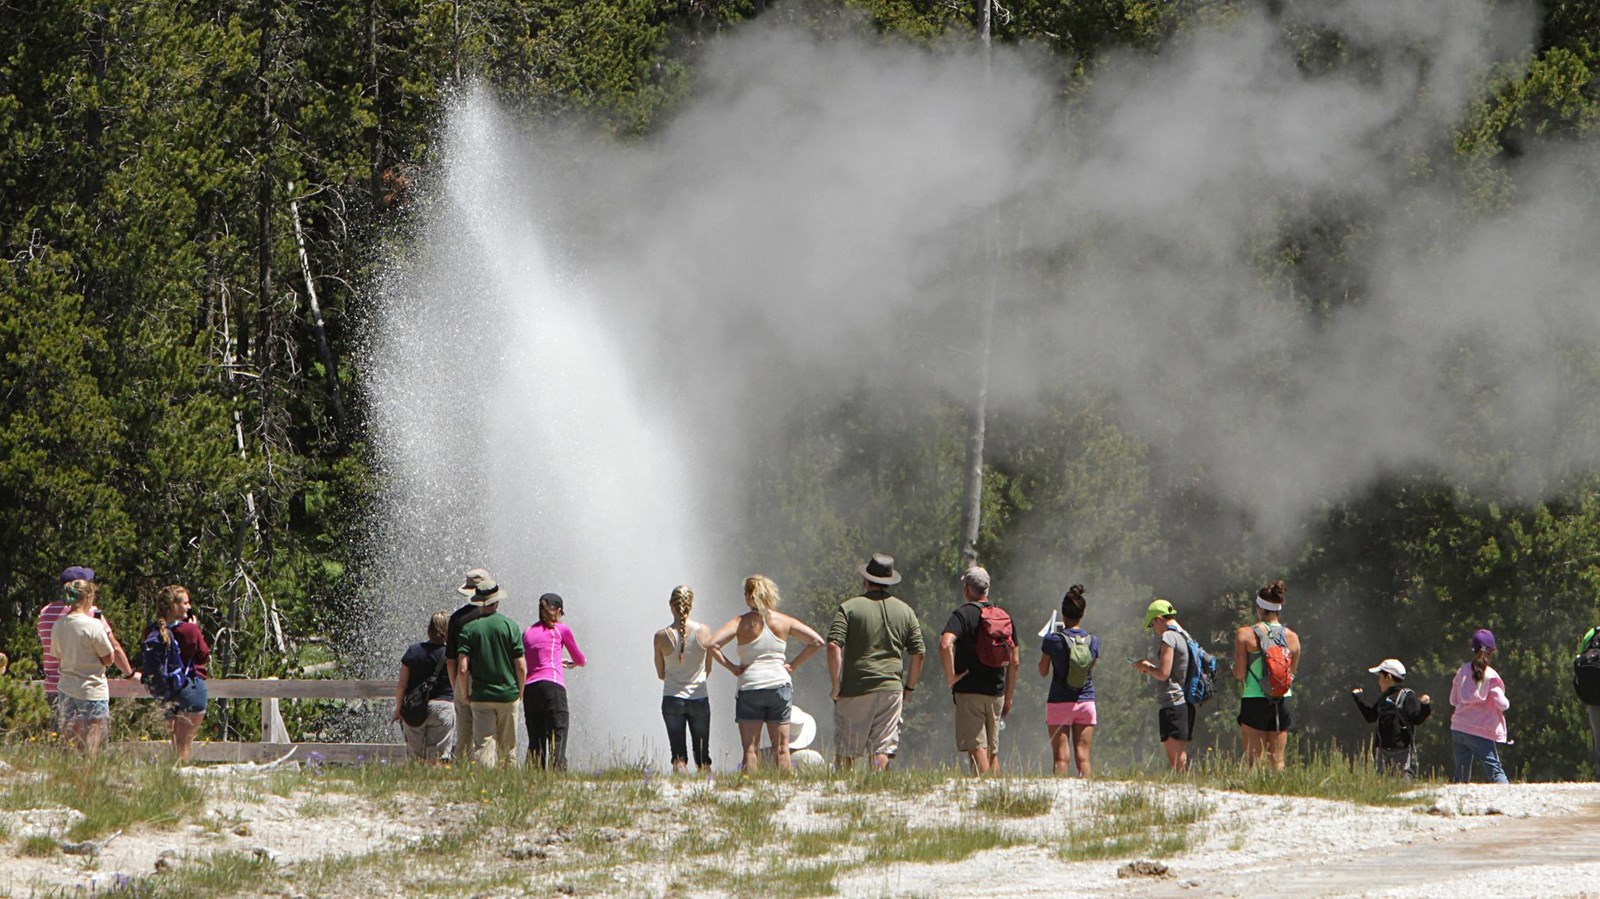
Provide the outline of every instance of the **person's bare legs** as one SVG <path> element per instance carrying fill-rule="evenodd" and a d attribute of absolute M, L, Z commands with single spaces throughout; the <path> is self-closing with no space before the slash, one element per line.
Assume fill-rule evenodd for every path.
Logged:
<path fill-rule="evenodd" d="M 990 761 L 986 746 L 967 751 L 971 767 L 971 772 L 975 775 L 981 775 L 988 774 L 991 769 Z"/>
<path fill-rule="evenodd" d="M 743 752 L 743 770 L 750 773 L 758 769 L 758 746 L 763 722 L 755 721 L 737 721 Z"/>
<path fill-rule="evenodd" d="M 61 733 L 69 746 L 76 750 L 81 751 L 85 750 L 85 722 L 78 719 L 64 721 L 61 728 Z"/>
<path fill-rule="evenodd" d="M 1068 725 L 1051 725 L 1049 729 L 1049 738 L 1053 757 L 1054 773 L 1058 775 L 1064 775 L 1069 774 L 1073 749 L 1073 736 Z"/>
<path fill-rule="evenodd" d="M 104 743 L 108 731 L 109 719 L 105 718 L 98 718 L 87 722 L 83 731 L 83 744 L 85 753 L 89 756 L 96 756 Z"/>
<path fill-rule="evenodd" d="M 1079 777 L 1087 778 L 1091 776 L 1091 768 L 1090 753 L 1093 734 L 1095 725 L 1074 725 L 1071 729 L 1071 736 L 1072 752 Z"/>
<path fill-rule="evenodd" d="M 193 742 L 203 722 L 203 713 L 179 713 L 172 721 L 172 736 L 176 760 L 181 764 L 187 764 L 190 758 Z"/>
<path fill-rule="evenodd" d="M 775 762 L 778 769 L 788 771 L 793 771 L 792 760 L 789 745 L 789 738 L 790 726 L 789 722 L 767 722 L 767 729 L 769 738 L 773 746 Z"/>
<path fill-rule="evenodd" d="M 1187 753 L 1188 741 L 1172 738 L 1163 741 L 1163 746 L 1169 760 L 1169 765 L 1174 772 L 1183 773 L 1189 771 L 1189 761 Z"/>
<path fill-rule="evenodd" d="M 1240 728 L 1246 766 L 1252 768 L 1257 764 L 1266 749 L 1265 743 L 1268 735 L 1263 732 L 1242 724 Z"/>
<path fill-rule="evenodd" d="M 1263 753 L 1276 770 L 1282 771 L 1285 767 L 1286 745 L 1288 733 L 1283 731 L 1267 732 L 1262 734 L 1262 745 Z"/>

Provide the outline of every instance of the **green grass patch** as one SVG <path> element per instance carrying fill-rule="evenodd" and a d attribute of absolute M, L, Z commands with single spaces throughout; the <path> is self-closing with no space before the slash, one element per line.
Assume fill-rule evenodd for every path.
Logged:
<path fill-rule="evenodd" d="M 838 827 L 794 832 L 785 836 L 784 845 L 791 856 L 798 858 L 815 858 L 824 856 L 849 846 L 858 832 L 858 828 L 851 826 Z"/>
<path fill-rule="evenodd" d="M 53 856 L 59 852 L 59 844 L 55 838 L 46 834 L 35 834 L 24 838 L 20 842 L 18 848 L 18 855 L 31 858 L 40 858 Z"/>
<path fill-rule="evenodd" d="M 747 870 L 735 872 L 715 867 L 674 885 L 685 892 L 697 892 L 710 888 L 724 891 L 736 897 L 757 897 L 777 899 L 803 899 L 809 897 L 838 895 L 835 880 L 841 869 L 836 863 L 790 865 L 757 865 Z"/>
<path fill-rule="evenodd" d="M 134 880 L 126 887 L 129 895 L 159 899 L 188 899 L 195 896 L 221 896 L 263 892 L 268 885 L 277 881 L 275 864 L 251 854 L 236 852 L 217 852 L 201 858 L 180 860 L 174 870 Z"/>
<path fill-rule="evenodd" d="M 974 801 L 973 810 L 1000 817 L 1019 818 L 1036 817 L 1048 813 L 1053 806 L 1054 798 L 1050 791 L 1040 786 L 1024 785 L 1008 779 L 981 790 Z"/>
<path fill-rule="evenodd" d="M 1369 753 L 1344 754 L 1335 748 L 1315 752 L 1297 761 L 1295 752 L 1289 751 L 1289 762 L 1281 772 L 1263 764 L 1250 768 L 1240 758 L 1212 764 L 1200 770 L 1194 777 L 1196 785 L 1255 794 L 1306 797 L 1350 802 L 1383 807 L 1401 807 L 1430 804 L 1436 796 L 1427 788 L 1436 785 L 1431 781 L 1407 781 L 1396 776 L 1378 773 Z"/>
<path fill-rule="evenodd" d="M 91 759 L 58 750 L 14 755 L 12 765 L 35 776 L 10 785 L 0 793 L 0 807 L 11 809 L 65 807 L 79 811 L 83 817 L 76 821 L 65 835 L 71 840 L 89 840 L 139 824 L 169 828 L 199 814 L 204 808 L 205 792 L 202 786 L 183 776 L 166 761 L 148 761 L 105 754 Z"/>
<path fill-rule="evenodd" d="M 1073 826 L 1068 832 L 1067 844 L 1057 853 L 1067 861 L 1120 858 L 1138 855 L 1169 856 L 1184 851 L 1188 845 L 1188 826 L 1208 818 L 1213 808 L 1198 797 L 1166 804 L 1153 790 L 1135 785 L 1119 789 L 1095 801 L 1087 817 L 1088 823 Z"/>
<path fill-rule="evenodd" d="M 985 825 L 973 826 L 945 825 L 914 827 L 902 822 L 896 822 L 872 831 L 866 858 L 869 863 L 894 863 L 898 862 L 931 863 L 960 861 L 980 852 L 998 848 L 1004 848 L 1026 842 L 1022 837 L 1011 835 L 995 827 Z"/>

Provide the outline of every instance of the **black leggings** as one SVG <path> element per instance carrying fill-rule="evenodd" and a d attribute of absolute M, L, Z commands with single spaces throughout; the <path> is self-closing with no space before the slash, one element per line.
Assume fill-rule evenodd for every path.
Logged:
<path fill-rule="evenodd" d="M 710 726 L 709 699 L 688 700 L 674 697 L 663 697 L 662 712 L 668 733 L 672 762 L 689 761 L 689 743 L 692 743 L 694 759 L 698 768 L 707 768 L 712 764 L 708 746 Z M 684 740 L 686 727 L 689 735 L 689 741 Z"/>
<path fill-rule="evenodd" d="M 553 681 L 537 681 L 525 685 L 523 701 L 529 749 L 527 758 L 529 763 L 561 770 L 567 769 L 566 748 L 569 720 L 567 693 L 564 686 Z"/>

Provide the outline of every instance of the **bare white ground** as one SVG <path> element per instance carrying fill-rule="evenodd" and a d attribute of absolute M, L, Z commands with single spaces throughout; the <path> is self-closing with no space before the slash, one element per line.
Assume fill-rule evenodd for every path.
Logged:
<path fill-rule="evenodd" d="M 1137 896 L 1600 896 L 1600 788 L 1587 784 L 1440 787 L 1425 807 L 1378 808 L 1345 802 L 1204 790 L 1182 785 L 1030 779 L 1014 783 L 1054 794 L 1050 812 L 1033 818 L 996 818 L 971 810 L 978 785 L 956 780 L 914 798 L 873 792 L 853 796 L 816 783 L 717 785 L 716 796 L 775 794 L 784 799 L 776 844 L 788 833 L 840 826 L 853 803 L 872 821 L 902 819 L 914 827 L 982 822 L 1029 838 L 1031 845 L 992 850 L 948 863 L 869 865 L 840 874 L 835 887 L 844 896 Z M 95 856 L 22 857 L 18 846 L 31 834 L 61 834 L 76 813 L 55 808 L 9 813 L 11 838 L 0 844 L 0 895 L 106 890 L 122 875 L 150 875 L 163 855 L 190 860 L 221 850 L 265 853 L 285 868 L 308 860 L 395 850 L 471 817 L 471 804 L 437 796 L 433 801 L 370 801 L 345 793 L 298 792 L 286 798 L 267 793 L 259 774 L 223 772 L 209 776 L 216 786 L 203 822 L 166 830 L 143 826 L 115 837 Z M 1067 863 L 1058 854 L 1074 824 L 1084 824 L 1098 800 L 1128 789 L 1144 790 L 1170 804 L 1204 802 L 1212 812 L 1189 830 L 1189 849 L 1157 860 L 1168 867 L 1167 878 L 1117 876 L 1127 859 Z M 623 896 L 729 895 L 724 884 L 706 883 L 702 891 L 665 850 L 711 799 L 704 782 L 667 781 L 651 807 L 614 838 L 659 846 L 664 852 L 608 870 L 601 893 Z M 473 864 L 483 872 L 503 867 L 527 874 L 527 892 L 547 893 L 566 850 L 554 846 L 549 861 L 515 860 L 496 848 Z M 406 895 L 405 871 L 364 872 L 346 896 Z M 782 858 L 781 844 L 761 848 L 758 859 Z M 840 851 L 854 860 L 864 851 L 858 842 Z"/>

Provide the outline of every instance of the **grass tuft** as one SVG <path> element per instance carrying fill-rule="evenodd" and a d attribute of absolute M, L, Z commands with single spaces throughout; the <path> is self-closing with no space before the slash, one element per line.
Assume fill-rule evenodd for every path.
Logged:
<path fill-rule="evenodd" d="M 1004 780 L 998 784 L 982 790 L 975 799 L 973 810 L 1001 817 L 1016 818 L 1036 817 L 1048 813 L 1054 805 L 1054 798 L 1050 790 L 1037 786 L 1024 786 L 1010 780 Z"/>
<path fill-rule="evenodd" d="M 1209 817 L 1213 807 L 1198 798 L 1165 804 L 1151 789 L 1130 785 L 1095 801 L 1087 817 L 1088 823 L 1073 826 L 1069 831 L 1067 844 L 1057 852 L 1064 860 L 1073 861 L 1120 858 L 1138 855 L 1169 856 L 1186 850 L 1188 826 Z"/>
<path fill-rule="evenodd" d="M 47 834 L 35 834 L 23 838 L 18 847 L 18 855 L 31 858 L 41 858 L 53 856 L 59 852 L 59 844 L 55 838 Z"/>

